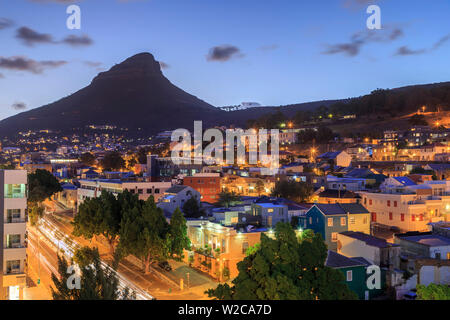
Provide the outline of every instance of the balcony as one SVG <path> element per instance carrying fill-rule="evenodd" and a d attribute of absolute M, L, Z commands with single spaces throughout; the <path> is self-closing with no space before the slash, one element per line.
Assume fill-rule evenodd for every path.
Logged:
<path fill-rule="evenodd" d="M 17 218 L 11 217 L 7 217 L 6 221 L 5 219 L 5 224 L 20 223 L 26 223 L 27 221 L 27 219 L 23 218 Z"/>

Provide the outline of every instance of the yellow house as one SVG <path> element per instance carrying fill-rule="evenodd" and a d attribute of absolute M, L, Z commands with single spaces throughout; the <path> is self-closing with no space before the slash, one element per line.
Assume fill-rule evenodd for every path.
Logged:
<path fill-rule="evenodd" d="M 196 220 L 194 221 L 188 221 L 188 235 L 191 241 L 191 251 L 186 251 L 184 255 L 185 262 L 219 280 L 224 281 L 235 278 L 238 274 L 237 263 L 244 259 L 248 248 L 260 242 L 261 233 L 268 231 L 264 228 L 257 229 L 243 228 L 239 230 L 232 226 L 224 226 L 218 223 L 208 221 Z"/>

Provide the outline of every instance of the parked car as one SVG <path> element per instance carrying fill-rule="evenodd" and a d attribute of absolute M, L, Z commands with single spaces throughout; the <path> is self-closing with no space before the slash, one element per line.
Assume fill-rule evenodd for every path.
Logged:
<path fill-rule="evenodd" d="M 162 261 L 164 262 L 159 262 L 158 265 L 160 268 L 166 271 L 171 271 L 172 269 L 172 268 L 168 262 L 166 261 Z"/>
<path fill-rule="evenodd" d="M 414 291 L 410 291 L 408 292 L 403 295 L 403 299 L 406 300 L 416 300 L 417 296 L 416 292 Z"/>

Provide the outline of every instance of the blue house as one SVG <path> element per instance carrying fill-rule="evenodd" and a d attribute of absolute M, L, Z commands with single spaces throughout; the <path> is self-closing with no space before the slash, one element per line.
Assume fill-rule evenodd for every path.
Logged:
<path fill-rule="evenodd" d="M 337 251 L 337 235 L 342 232 L 349 231 L 360 231 L 364 230 L 366 233 L 370 232 L 370 223 L 368 217 L 369 213 L 365 207 L 360 204 L 355 203 L 347 204 L 315 204 L 307 211 L 305 216 L 301 218 L 300 227 L 307 229 L 311 229 L 316 233 L 320 233 L 328 247 L 329 250 Z M 364 217 L 364 219 L 359 218 Z"/>

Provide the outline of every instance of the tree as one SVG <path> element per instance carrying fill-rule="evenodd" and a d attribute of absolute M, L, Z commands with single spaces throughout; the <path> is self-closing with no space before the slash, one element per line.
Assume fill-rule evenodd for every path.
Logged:
<path fill-rule="evenodd" d="M 300 202 L 306 202 L 310 197 L 313 191 L 313 187 L 309 183 L 284 180 L 276 182 L 274 190 L 272 192 L 272 196 L 285 198 L 293 201 Z"/>
<path fill-rule="evenodd" d="M 265 185 L 264 187 L 264 183 L 263 181 L 258 179 L 256 182 L 256 184 L 255 189 L 259 197 L 263 192 L 264 190 Z"/>
<path fill-rule="evenodd" d="M 62 188 L 58 180 L 49 171 L 45 170 L 38 169 L 33 173 L 28 174 L 28 201 L 32 203 L 38 203 L 42 202 L 56 193 L 62 191 Z"/>
<path fill-rule="evenodd" d="M 200 208 L 198 201 L 193 197 L 192 197 L 186 201 L 183 206 L 182 209 L 185 217 L 192 218 L 197 218 L 203 215 L 204 214 Z"/>
<path fill-rule="evenodd" d="M 32 226 L 35 226 L 39 220 L 43 217 L 44 209 L 42 206 L 38 205 L 31 205 L 29 208 L 28 212 L 29 220 Z"/>
<path fill-rule="evenodd" d="M 422 285 L 417 285 L 417 299 L 420 300 L 450 300 L 450 286 L 446 285 L 440 285 L 432 283 L 431 282 L 428 286 Z"/>
<path fill-rule="evenodd" d="M 125 254 L 132 254 L 141 259 L 144 266 L 144 272 L 149 273 L 151 263 L 155 261 L 162 261 L 166 260 L 170 253 L 170 227 L 165 218 L 162 210 L 156 206 L 153 196 L 150 196 L 140 210 L 138 207 L 128 208 L 124 213 L 120 228 L 120 239 L 119 248 Z"/>
<path fill-rule="evenodd" d="M 99 253 L 97 248 L 93 249 L 87 247 L 83 247 L 75 252 L 74 257 L 74 261 L 79 264 L 81 273 L 80 276 L 80 288 L 69 289 L 67 284 L 71 274 L 67 273 L 68 267 L 68 261 L 63 257 L 58 256 L 58 269 L 59 277 L 52 273 L 52 279 L 55 289 L 51 287 L 53 299 L 56 300 L 135 300 L 135 294 L 126 287 L 122 292 L 119 288 L 119 280 L 116 274 L 117 263 L 113 263 L 113 268 L 104 268 L 101 262 Z"/>
<path fill-rule="evenodd" d="M 171 238 L 170 244 L 171 248 L 170 253 L 171 257 L 180 260 L 183 256 L 183 249 L 190 249 L 190 240 L 187 234 L 187 229 L 186 220 L 183 215 L 179 208 L 176 208 L 170 220 L 170 240 Z"/>
<path fill-rule="evenodd" d="M 219 284 L 216 289 L 211 289 L 206 292 L 209 296 L 217 299 L 248 300 L 331 300 L 357 299 L 356 294 L 350 290 L 346 284 L 344 275 L 338 270 L 325 266 L 327 255 L 327 247 L 318 233 L 312 238 L 300 242 L 289 223 L 277 223 L 274 240 L 265 234 L 261 235 L 260 248 L 246 257 L 238 265 L 239 275 L 232 281 L 233 286 Z"/>
<path fill-rule="evenodd" d="M 234 205 L 239 202 L 240 202 L 241 199 L 239 195 L 234 192 L 228 192 L 226 189 L 219 194 L 219 198 L 217 203 L 220 207 L 221 206 L 228 208 L 230 206 Z"/>
<path fill-rule="evenodd" d="M 80 162 L 85 165 L 87 166 L 91 166 L 95 164 L 96 160 L 96 158 L 92 153 L 88 152 L 84 153 L 80 156 Z"/>
<path fill-rule="evenodd" d="M 37 169 L 34 173 L 28 174 L 28 197 L 27 197 L 29 212 L 29 217 L 31 225 L 35 225 L 43 215 L 44 211 L 42 204 L 42 202 L 49 198 L 54 194 L 58 192 L 62 191 L 62 187 L 56 177 L 46 170 Z"/>
<path fill-rule="evenodd" d="M 123 168 L 125 168 L 125 162 L 120 153 L 115 151 L 106 154 L 102 160 L 101 159 L 101 164 L 103 168 L 105 171 L 114 170 L 119 170 Z"/>
<path fill-rule="evenodd" d="M 79 211 L 72 223 L 74 227 L 73 235 L 78 236 L 82 236 L 86 239 L 91 240 L 94 235 L 101 235 L 106 238 L 110 246 L 110 251 L 113 255 L 118 241 L 121 218 L 123 208 L 131 205 L 129 199 L 134 197 L 135 203 L 138 202 L 137 195 L 132 195 L 127 191 L 122 192 L 124 193 L 119 194 L 118 199 L 110 192 L 102 192 L 100 197 L 85 200 L 79 207 Z"/>

